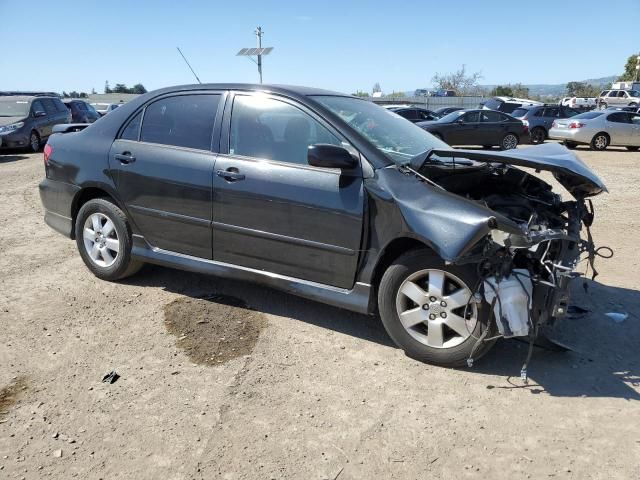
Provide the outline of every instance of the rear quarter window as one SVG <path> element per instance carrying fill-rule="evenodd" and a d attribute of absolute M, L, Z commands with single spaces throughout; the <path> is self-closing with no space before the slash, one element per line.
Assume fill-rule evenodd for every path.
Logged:
<path fill-rule="evenodd" d="M 514 117 L 519 118 L 526 116 L 529 111 L 528 109 L 518 108 L 517 108 L 510 114 Z"/>

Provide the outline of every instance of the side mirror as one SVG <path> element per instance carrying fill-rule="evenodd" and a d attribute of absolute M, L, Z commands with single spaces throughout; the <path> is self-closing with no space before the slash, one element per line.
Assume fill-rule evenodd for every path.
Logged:
<path fill-rule="evenodd" d="M 465 122 L 465 120 L 463 119 L 460 119 L 456 120 L 456 123 L 460 124 L 464 124 Z"/>
<path fill-rule="evenodd" d="M 34 112 L 34 117 L 36 117 L 37 118 L 46 116 L 46 112 L 42 111 L 38 111 Z"/>
<path fill-rule="evenodd" d="M 318 167 L 348 169 L 354 168 L 357 164 L 356 159 L 344 148 L 339 146 L 328 144 L 316 144 L 308 147 L 308 152 L 307 159 L 309 165 Z"/>

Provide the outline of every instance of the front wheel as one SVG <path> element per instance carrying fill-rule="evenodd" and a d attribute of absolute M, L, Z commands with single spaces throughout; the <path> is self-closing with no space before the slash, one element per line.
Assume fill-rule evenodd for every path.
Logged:
<path fill-rule="evenodd" d="M 35 130 L 30 133 L 29 144 L 29 148 L 31 152 L 36 153 L 40 150 L 41 143 L 41 139 L 38 133 Z"/>
<path fill-rule="evenodd" d="M 75 233 L 78 250 L 86 266 L 100 279 L 112 281 L 122 279 L 136 273 L 141 267 L 143 263 L 131 258 L 132 240 L 130 227 L 125 215 L 120 208 L 106 198 L 98 198 L 89 201 L 83 205 L 77 216 L 75 227 Z"/>
<path fill-rule="evenodd" d="M 463 366 L 472 353 L 474 359 L 480 358 L 490 349 L 495 341 L 483 341 L 476 346 L 477 340 L 488 325 L 490 307 L 484 301 L 476 302 L 472 295 L 479 282 L 474 266 L 462 266 L 446 265 L 442 260 L 426 250 L 415 250 L 402 255 L 387 269 L 381 281 L 378 293 L 378 302 L 381 319 L 386 330 L 392 339 L 408 356 L 420 361 L 447 367 Z"/>
<path fill-rule="evenodd" d="M 503 138 L 500 146 L 502 150 L 507 150 L 514 149 L 517 147 L 518 143 L 518 138 L 515 134 L 509 133 L 508 133 Z"/>
<path fill-rule="evenodd" d="M 640 148 L 640 147 L 636 146 L 626 146 L 627 150 L 634 152 L 638 151 Z"/>

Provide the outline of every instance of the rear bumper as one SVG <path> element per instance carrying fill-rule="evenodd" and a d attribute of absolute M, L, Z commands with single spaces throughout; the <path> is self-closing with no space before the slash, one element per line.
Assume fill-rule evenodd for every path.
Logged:
<path fill-rule="evenodd" d="M 81 187 L 49 179 L 44 179 L 39 185 L 39 189 L 41 201 L 45 209 L 45 222 L 52 228 L 69 238 L 74 238 L 74 232 L 72 214 L 72 208 L 73 200 Z"/>
<path fill-rule="evenodd" d="M 590 143 L 592 135 L 586 132 L 582 132 L 578 129 L 559 129 L 553 128 L 549 130 L 549 138 L 556 140 L 562 140 L 577 143 Z"/>

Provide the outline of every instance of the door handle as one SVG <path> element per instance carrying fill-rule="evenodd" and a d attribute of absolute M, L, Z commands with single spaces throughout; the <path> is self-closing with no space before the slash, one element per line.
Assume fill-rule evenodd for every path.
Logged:
<path fill-rule="evenodd" d="M 217 176 L 221 177 L 230 182 L 241 180 L 245 180 L 245 175 L 240 173 L 236 167 L 232 167 L 226 170 L 217 170 L 216 172 Z"/>
<path fill-rule="evenodd" d="M 125 164 L 129 164 L 135 162 L 136 158 L 129 152 L 124 152 L 121 154 L 115 154 L 114 157 L 117 160 L 121 162 L 119 163 Z"/>

